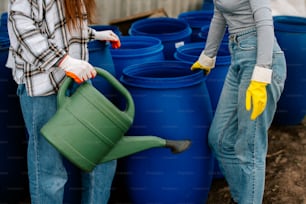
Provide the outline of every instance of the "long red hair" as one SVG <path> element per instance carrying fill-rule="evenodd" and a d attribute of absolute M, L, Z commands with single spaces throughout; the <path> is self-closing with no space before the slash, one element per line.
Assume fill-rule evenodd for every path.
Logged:
<path fill-rule="evenodd" d="M 81 23 L 80 25 L 81 20 L 83 20 L 87 18 L 88 22 L 89 23 L 93 23 L 95 22 L 96 6 L 95 0 L 63 0 L 64 4 L 65 14 L 67 22 L 68 28 L 70 29 L 74 29 L 81 28 Z M 86 10 L 86 14 L 88 15 L 84 15 L 84 7 Z"/>

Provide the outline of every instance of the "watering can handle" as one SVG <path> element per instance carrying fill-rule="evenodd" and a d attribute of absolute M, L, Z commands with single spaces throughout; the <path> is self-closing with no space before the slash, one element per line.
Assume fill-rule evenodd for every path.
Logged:
<path fill-rule="evenodd" d="M 107 71 L 100 68 L 95 67 L 97 74 L 103 77 L 123 95 L 126 99 L 127 105 L 125 110 L 126 114 L 130 116 L 132 118 L 134 118 L 134 111 L 135 113 L 134 103 L 133 99 L 129 92 L 117 79 L 108 72 Z M 57 99 L 58 101 L 58 105 L 59 107 L 62 103 L 63 104 L 65 98 L 69 97 L 67 95 L 66 97 L 66 92 L 70 85 L 73 81 L 72 78 L 68 77 L 67 77 L 59 90 Z"/>

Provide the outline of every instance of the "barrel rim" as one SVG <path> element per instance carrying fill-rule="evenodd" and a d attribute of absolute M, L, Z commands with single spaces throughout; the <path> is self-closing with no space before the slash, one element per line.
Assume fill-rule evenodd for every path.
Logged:
<path fill-rule="evenodd" d="M 296 33 L 305 33 L 306 31 L 306 19 L 305 17 L 295 16 L 281 15 L 279 16 L 274 16 L 273 18 L 274 24 L 274 28 L 276 31 L 280 31 Z"/>
<path fill-rule="evenodd" d="M 177 88 L 187 87 L 196 85 L 201 83 L 206 80 L 206 78 L 202 70 L 197 70 L 193 71 L 189 70 L 190 64 L 185 62 L 173 60 L 162 60 L 158 61 L 141 63 L 130 65 L 124 68 L 121 75 L 120 80 L 123 84 L 135 87 L 144 88 L 160 89 Z M 160 77 L 146 77 L 135 75 L 135 73 L 138 74 L 148 72 L 152 72 L 153 70 L 162 71 L 182 71 L 186 73 L 188 72 L 188 75 L 182 76 L 174 76 L 170 78 Z"/>
<path fill-rule="evenodd" d="M 171 40 L 171 41 L 184 38 L 191 35 L 192 31 L 192 30 L 188 23 L 185 21 L 181 19 L 165 17 L 155 17 L 157 18 L 152 18 L 142 19 L 137 21 L 133 23 L 132 24 L 129 30 L 129 34 L 133 36 L 142 35 L 147 35 L 159 38 L 163 41 L 167 41 Z M 173 26 L 174 25 L 181 25 L 185 28 L 177 32 L 165 33 L 159 34 L 136 31 L 135 28 L 136 26 L 149 27 L 153 27 L 154 25 L 153 24 L 156 23 L 162 23 L 165 25 Z"/>
<path fill-rule="evenodd" d="M 199 56 L 190 55 L 186 53 L 182 52 L 188 50 L 192 50 L 196 49 L 203 50 L 205 46 L 205 43 L 199 42 L 194 42 L 196 43 L 191 43 L 185 44 L 185 45 L 178 48 L 174 54 L 174 57 L 178 57 L 175 59 L 177 59 L 188 62 L 186 61 L 189 61 L 185 59 L 195 59 L 192 61 L 195 61 L 198 57 Z M 228 55 L 217 55 L 216 60 L 216 64 L 219 65 L 229 65 L 231 57 L 229 53 Z M 222 46 L 227 47 L 227 44 L 221 44 L 219 51 L 221 50 Z"/>
<path fill-rule="evenodd" d="M 197 28 L 201 28 L 204 24 L 205 26 L 205 20 L 207 20 L 209 26 L 211 20 L 213 16 L 213 11 L 211 10 L 197 10 L 195 11 L 188 11 L 180 13 L 177 18 L 180 19 L 184 20 L 192 27 Z"/>
<path fill-rule="evenodd" d="M 128 58 L 132 57 L 145 56 L 150 55 L 154 53 L 158 53 L 163 51 L 164 47 L 160 39 L 156 38 L 157 37 L 143 36 L 124 36 L 120 38 L 122 46 L 125 43 L 130 43 L 134 45 L 138 43 L 140 44 L 144 43 L 148 43 L 149 46 L 135 49 L 127 49 L 129 48 L 121 49 L 122 48 L 116 49 L 110 48 L 110 51 L 113 57 Z M 134 53 L 137 52 L 137 54 Z"/>

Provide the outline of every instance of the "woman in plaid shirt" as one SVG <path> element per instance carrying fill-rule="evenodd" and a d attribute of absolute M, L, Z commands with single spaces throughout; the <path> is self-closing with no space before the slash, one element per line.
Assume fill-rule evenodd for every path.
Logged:
<path fill-rule="evenodd" d="M 14 79 L 18 85 L 17 93 L 20 99 L 23 115 L 29 136 L 28 147 L 28 171 L 32 204 L 59 204 L 63 202 L 64 186 L 68 178 L 61 156 L 40 134 L 40 129 L 55 113 L 57 109 L 57 93 L 66 75 L 72 77 L 78 84 L 96 76 L 96 72 L 92 65 L 88 63 L 88 51 L 87 44 L 89 40 L 95 40 L 110 41 L 113 47 L 120 47 L 119 37 L 111 31 L 96 31 L 88 27 L 88 23 L 92 23 L 95 16 L 95 0 L 10 0 L 8 12 L 9 12 L 8 28 L 11 46 L 7 63 L 7 67 L 11 68 Z M 116 160 L 98 166 L 90 173 L 82 173 L 83 188 L 82 203 L 103 204 L 107 203 L 110 189 L 116 166 Z"/>

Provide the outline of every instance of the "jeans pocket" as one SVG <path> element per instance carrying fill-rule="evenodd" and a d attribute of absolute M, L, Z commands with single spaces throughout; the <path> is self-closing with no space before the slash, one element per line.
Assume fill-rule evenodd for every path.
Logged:
<path fill-rule="evenodd" d="M 25 91 L 25 85 L 23 84 L 19 84 L 17 88 L 16 94 L 18 94 L 16 95 L 20 97 Z"/>
<path fill-rule="evenodd" d="M 284 52 L 280 50 L 279 51 L 273 52 L 272 66 L 273 74 L 273 80 L 275 80 L 278 84 L 283 85 L 284 85 L 286 78 L 287 75 L 286 62 L 284 54 Z"/>
<path fill-rule="evenodd" d="M 238 37 L 238 47 L 242 50 L 246 51 L 251 50 L 255 50 L 257 46 L 257 38 L 255 33 L 253 34 L 254 33 L 250 34 L 249 34 L 245 36 Z"/>

